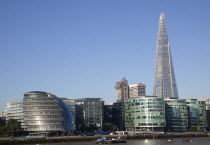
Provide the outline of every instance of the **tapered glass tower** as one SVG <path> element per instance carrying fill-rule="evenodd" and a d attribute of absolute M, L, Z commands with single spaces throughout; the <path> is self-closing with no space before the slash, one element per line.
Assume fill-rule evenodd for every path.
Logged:
<path fill-rule="evenodd" d="M 153 95 L 164 98 L 167 97 L 171 97 L 178 98 L 178 94 L 176 82 L 173 65 L 172 60 L 171 52 L 170 51 L 170 47 L 168 39 L 167 30 L 166 32 L 165 15 L 162 13 L 161 13 L 159 21 L 159 27 L 157 41 L 156 56 L 156 60 L 155 77 L 154 84 Z"/>

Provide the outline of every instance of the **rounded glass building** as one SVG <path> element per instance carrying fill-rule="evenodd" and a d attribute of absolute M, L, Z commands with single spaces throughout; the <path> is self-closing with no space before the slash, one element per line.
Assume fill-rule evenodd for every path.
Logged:
<path fill-rule="evenodd" d="M 125 126 L 127 131 L 164 131 L 165 125 L 166 127 L 165 114 L 165 106 L 163 98 L 158 98 L 155 96 L 144 96 L 146 97 L 141 97 L 134 99 L 125 100 Z"/>
<path fill-rule="evenodd" d="M 185 100 L 183 99 L 166 98 L 164 99 L 165 101 L 166 119 L 166 131 L 183 131 L 187 131 L 188 123 L 188 115 L 187 104 Z"/>
<path fill-rule="evenodd" d="M 30 132 L 53 132 L 64 131 L 68 131 L 72 130 L 72 121 L 73 123 L 72 115 L 68 109 L 67 105 L 60 99 L 54 95 L 50 93 L 42 92 L 38 91 L 34 91 L 32 92 L 28 92 L 24 94 L 23 105 L 23 114 L 26 127 L 26 130 Z"/>

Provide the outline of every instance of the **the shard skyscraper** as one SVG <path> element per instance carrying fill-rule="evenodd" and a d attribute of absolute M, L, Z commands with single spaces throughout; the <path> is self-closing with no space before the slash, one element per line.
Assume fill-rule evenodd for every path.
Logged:
<path fill-rule="evenodd" d="M 153 95 L 164 98 L 167 97 L 171 97 L 178 98 L 178 94 L 176 82 L 173 65 L 172 59 L 169 42 L 168 39 L 167 30 L 166 32 L 165 15 L 162 13 L 161 13 L 159 21 L 159 27 L 157 40 L 156 57 L 155 76 L 153 92 Z"/>

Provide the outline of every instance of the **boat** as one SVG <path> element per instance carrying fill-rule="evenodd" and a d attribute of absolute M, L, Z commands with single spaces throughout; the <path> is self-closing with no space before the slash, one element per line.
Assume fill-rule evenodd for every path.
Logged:
<path fill-rule="evenodd" d="M 192 140 L 186 139 L 181 140 L 184 142 L 192 142 Z"/>
<path fill-rule="evenodd" d="M 181 142 L 185 143 L 188 142 L 192 142 L 192 140 L 188 139 L 180 139 L 178 140 L 177 141 L 177 142 Z"/>
<path fill-rule="evenodd" d="M 98 139 L 94 142 L 97 144 L 110 144 L 123 143 L 127 143 L 127 141 L 122 139 L 122 138 L 119 137 L 118 139 L 107 139 L 104 137 L 100 138 L 102 139 Z"/>

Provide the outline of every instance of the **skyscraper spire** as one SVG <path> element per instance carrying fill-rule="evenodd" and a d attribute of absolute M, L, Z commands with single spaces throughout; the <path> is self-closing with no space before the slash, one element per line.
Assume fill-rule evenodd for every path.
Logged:
<path fill-rule="evenodd" d="M 159 27 L 157 40 L 156 55 L 155 77 L 154 83 L 153 94 L 154 95 L 160 97 L 171 97 L 178 98 L 178 94 L 176 82 L 173 65 L 172 59 L 169 42 L 168 39 L 167 31 L 166 30 L 165 17 L 164 13 L 161 13 L 159 21 Z"/>

